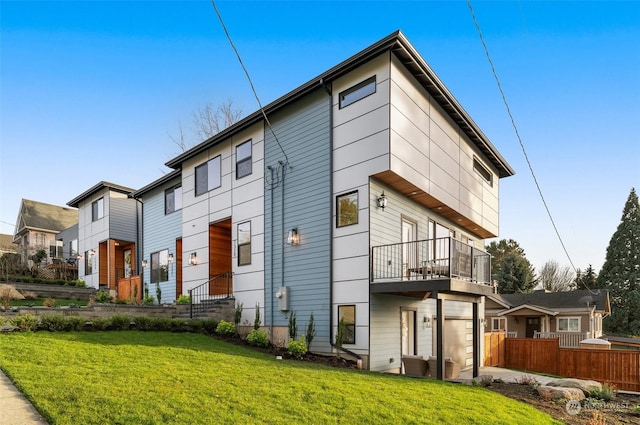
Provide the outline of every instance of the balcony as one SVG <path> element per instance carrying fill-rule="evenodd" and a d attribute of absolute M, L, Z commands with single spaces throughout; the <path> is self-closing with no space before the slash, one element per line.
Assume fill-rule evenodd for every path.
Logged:
<path fill-rule="evenodd" d="M 373 247 L 371 259 L 371 293 L 383 293 L 408 296 L 425 299 L 435 293 L 446 293 L 481 296 L 494 293 L 490 280 L 490 255 L 452 238 L 446 237 L 419 241 L 393 244 Z"/>

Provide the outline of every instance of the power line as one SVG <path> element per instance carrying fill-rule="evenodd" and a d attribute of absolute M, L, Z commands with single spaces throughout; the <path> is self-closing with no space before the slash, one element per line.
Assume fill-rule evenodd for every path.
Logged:
<path fill-rule="evenodd" d="M 252 91 L 267 125 L 284 156 L 287 164 L 289 164 L 288 158 L 277 137 L 265 112 L 256 90 L 253 83 L 248 71 L 245 66 L 237 49 L 232 40 L 220 13 L 215 3 L 215 0 L 211 0 L 212 5 L 221 24 L 227 38 L 231 46 L 234 51 L 241 66 L 245 74 L 250 85 Z"/>
<path fill-rule="evenodd" d="M 467 0 L 467 4 L 469 9 L 487 58 L 493 75 L 510 119 L 522 151 L 538 192 L 549 218 L 560 243 L 570 264 L 576 273 L 576 268 L 568 252 L 553 218 L 542 192 L 541 188 L 538 182 L 525 148 L 517 126 L 503 90 L 494 65 L 477 20 L 470 0 Z"/>

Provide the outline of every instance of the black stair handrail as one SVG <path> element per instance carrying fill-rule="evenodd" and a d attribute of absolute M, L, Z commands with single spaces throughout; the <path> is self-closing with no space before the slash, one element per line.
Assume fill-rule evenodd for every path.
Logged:
<path fill-rule="evenodd" d="M 207 311 L 207 305 L 202 301 L 211 300 L 228 299 L 231 295 L 231 280 L 233 273 L 231 272 L 224 272 L 226 273 L 219 274 L 211 278 L 202 284 L 195 287 L 189 290 L 190 306 L 190 318 L 193 318 L 196 314 Z M 220 294 L 210 295 L 210 284 L 217 281 L 223 281 L 226 285 L 226 291 Z"/>

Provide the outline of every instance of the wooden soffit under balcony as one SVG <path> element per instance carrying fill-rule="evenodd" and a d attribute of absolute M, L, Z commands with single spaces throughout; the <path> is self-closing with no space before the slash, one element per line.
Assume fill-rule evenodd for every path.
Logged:
<path fill-rule="evenodd" d="M 457 211 L 446 205 L 415 185 L 409 182 L 392 171 L 389 170 L 376 174 L 372 177 L 389 186 L 400 193 L 404 196 L 434 211 L 459 226 L 476 235 L 482 239 L 492 238 L 497 236 L 477 223 L 464 216 Z"/>

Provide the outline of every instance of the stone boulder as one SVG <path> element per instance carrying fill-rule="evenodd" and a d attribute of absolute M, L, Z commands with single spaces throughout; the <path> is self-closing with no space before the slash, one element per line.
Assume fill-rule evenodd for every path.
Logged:
<path fill-rule="evenodd" d="M 602 384 L 596 381 L 590 380 L 584 380 L 572 378 L 565 378 L 563 379 L 558 379 L 547 383 L 548 386 L 570 388 L 576 388 L 582 390 L 585 396 L 589 396 L 593 391 L 602 391 Z"/>
<path fill-rule="evenodd" d="M 577 388 L 556 387 L 550 386 L 538 386 L 537 391 L 543 399 L 548 400 L 558 400 L 556 399 L 575 400 L 580 401 L 586 399 L 583 391 Z"/>

